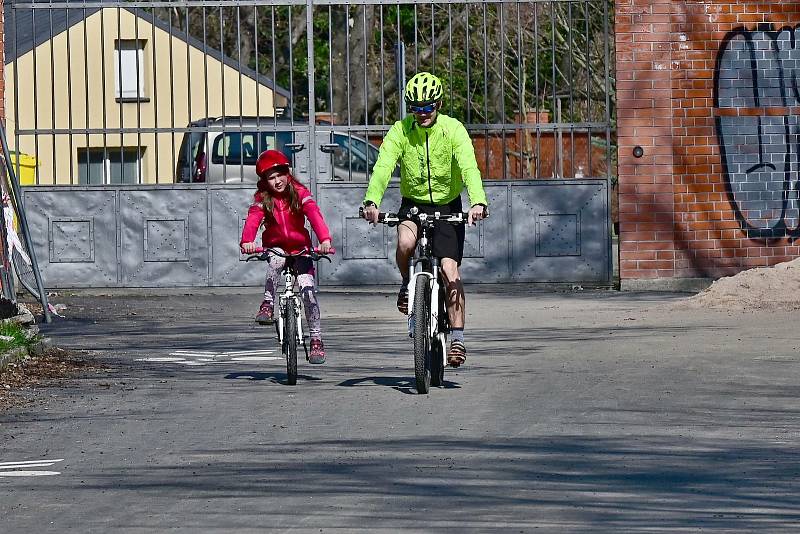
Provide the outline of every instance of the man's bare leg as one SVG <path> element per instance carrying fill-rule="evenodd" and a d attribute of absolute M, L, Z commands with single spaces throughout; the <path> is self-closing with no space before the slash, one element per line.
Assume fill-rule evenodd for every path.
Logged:
<path fill-rule="evenodd" d="M 445 277 L 447 301 L 448 317 L 450 322 L 451 328 L 463 330 L 465 319 L 465 297 L 463 285 L 461 280 L 457 262 L 449 258 L 442 258 L 441 263 L 442 273 Z"/>
<path fill-rule="evenodd" d="M 464 343 L 465 299 L 463 284 L 461 280 L 457 262 L 453 259 L 442 258 L 442 272 L 446 281 L 446 286 L 448 313 L 451 327 L 450 335 L 451 343 L 447 359 L 449 366 L 458 367 L 466 360 L 466 348 Z"/>
<path fill-rule="evenodd" d="M 405 314 L 408 313 L 408 284 L 410 279 L 409 266 L 409 261 L 412 256 L 416 246 L 417 236 L 417 232 L 416 225 L 410 221 L 403 221 L 398 227 L 398 236 L 396 254 L 396 262 L 402 278 L 401 286 L 397 302 L 398 311 Z"/>
<path fill-rule="evenodd" d="M 397 230 L 398 236 L 396 254 L 396 262 L 400 272 L 403 281 L 407 283 L 410 277 L 409 268 L 409 259 L 413 256 L 417 241 L 417 229 L 416 224 L 410 221 L 403 221 L 398 225 Z"/>

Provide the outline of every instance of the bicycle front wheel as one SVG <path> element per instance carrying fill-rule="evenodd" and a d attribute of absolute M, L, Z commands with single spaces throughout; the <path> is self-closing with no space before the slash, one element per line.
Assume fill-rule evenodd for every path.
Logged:
<path fill-rule="evenodd" d="M 297 347 L 298 343 L 297 326 L 297 322 L 298 316 L 295 303 L 291 300 L 285 305 L 284 312 L 284 327 L 283 350 L 286 359 L 287 371 L 287 383 L 295 386 L 297 378 Z"/>
<path fill-rule="evenodd" d="M 414 336 L 413 340 L 416 387 L 418 393 L 425 394 L 429 392 L 431 381 L 431 344 L 429 324 L 430 320 L 430 309 L 431 297 L 430 288 L 427 277 L 423 276 L 416 277 L 415 295 L 412 312 L 414 316 Z"/>

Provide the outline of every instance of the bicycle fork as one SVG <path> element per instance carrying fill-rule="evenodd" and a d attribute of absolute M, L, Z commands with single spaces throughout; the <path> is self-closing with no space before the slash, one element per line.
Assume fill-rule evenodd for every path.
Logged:
<path fill-rule="evenodd" d="M 291 274 L 287 274 L 286 277 L 284 292 L 279 296 L 279 309 L 276 326 L 278 331 L 279 345 L 283 347 L 285 331 L 285 314 L 287 309 L 287 305 L 291 300 L 292 304 L 291 308 L 296 316 L 298 342 L 301 343 L 306 351 L 305 340 L 301 316 L 301 299 L 293 292 L 294 278 Z"/>
<path fill-rule="evenodd" d="M 430 338 L 434 339 L 438 333 L 440 302 L 439 303 L 440 295 L 438 284 L 438 266 L 432 266 L 433 272 L 418 270 L 412 275 L 409 284 L 408 330 L 409 336 L 413 338 L 414 327 L 416 318 L 413 305 L 415 301 L 416 282 L 418 277 L 422 277 L 427 278 L 426 284 L 430 287 L 430 311 L 429 332 Z"/>

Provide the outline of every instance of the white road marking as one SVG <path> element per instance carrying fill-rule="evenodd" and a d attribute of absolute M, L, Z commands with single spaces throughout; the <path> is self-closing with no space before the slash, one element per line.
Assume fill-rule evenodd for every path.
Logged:
<path fill-rule="evenodd" d="M 38 462 L 36 463 L 22 464 L 14 465 L 10 465 L 0 466 L 0 470 L 17 469 L 25 467 L 25 468 L 42 467 L 47 467 L 53 465 L 53 462 Z"/>
<path fill-rule="evenodd" d="M 273 349 L 263 349 L 261 350 L 234 351 L 222 353 L 229 356 L 248 355 L 267 354 L 271 354 L 276 351 Z"/>
<path fill-rule="evenodd" d="M 63 459 L 54 459 L 52 460 L 37 460 L 13 462 L 0 462 L 0 477 L 15 477 L 38 476 L 46 476 L 59 475 L 61 472 L 51 471 L 45 471 L 31 470 L 30 468 L 53 466 L 55 463 L 63 461 Z"/>
<path fill-rule="evenodd" d="M 187 349 L 177 349 L 169 353 L 169 356 L 159 356 L 135 359 L 138 361 L 154 363 L 176 364 L 188 366 L 199 366 L 230 362 L 238 362 L 242 363 L 249 362 L 254 363 L 282 359 L 277 356 L 267 356 L 278 352 L 274 349 L 259 349 L 216 352 Z"/>
<path fill-rule="evenodd" d="M 10 466 L 14 467 L 18 467 L 25 466 L 33 464 L 41 464 L 52 465 L 55 463 L 63 461 L 65 459 L 54 459 L 52 460 L 36 460 L 13 462 L 0 462 L 0 468 Z"/>

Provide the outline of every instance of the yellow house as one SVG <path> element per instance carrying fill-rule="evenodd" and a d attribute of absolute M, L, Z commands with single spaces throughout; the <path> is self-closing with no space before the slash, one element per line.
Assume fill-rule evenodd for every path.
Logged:
<path fill-rule="evenodd" d="M 35 184 L 173 183 L 183 130 L 195 119 L 220 116 L 276 116 L 276 109 L 287 106 L 289 91 L 276 86 L 271 79 L 252 70 L 141 9 L 114 8 L 42 9 L 12 9 L 5 5 L 5 104 L 7 133 L 11 150 L 36 157 Z"/>

